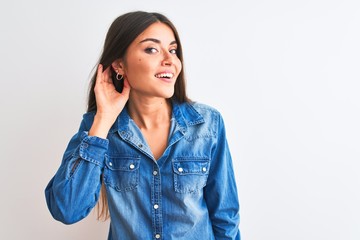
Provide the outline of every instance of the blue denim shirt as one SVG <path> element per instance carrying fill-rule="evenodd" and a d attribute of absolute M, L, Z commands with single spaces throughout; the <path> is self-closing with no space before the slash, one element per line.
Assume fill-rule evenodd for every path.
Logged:
<path fill-rule="evenodd" d="M 239 224 L 239 205 L 232 161 L 226 138 L 223 120 L 219 112 L 208 106 L 196 103 L 187 103 L 179 104 L 173 101 L 173 125 L 167 148 L 159 159 L 155 160 L 141 132 L 124 108 L 109 132 L 107 139 L 103 139 L 87 134 L 92 124 L 95 113 L 85 113 L 79 131 L 71 140 L 64 154 L 61 166 L 46 188 L 45 192 L 48 208 L 55 219 L 67 224 L 72 224 L 86 217 L 97 202 L 102 181 L 105 183 L 111 220 L 108 239 L 139 239 L 143 240 L 172 239 L 196 240 L 201 239 L 240 239 Z"/>

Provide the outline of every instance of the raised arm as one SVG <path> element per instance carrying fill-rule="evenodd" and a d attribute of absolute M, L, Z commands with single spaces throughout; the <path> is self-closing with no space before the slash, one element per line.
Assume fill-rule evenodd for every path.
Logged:
<path fill-rule="evenodd" d="M 124 82 L 124 88 L 122 93 L 117 92 L 111 80 L 110 69 L 103 70 L 102 65 L 99 65 L 94 89 L 97 103 L 97 113 L 86 113 L 78 131 L 70 141 L 65 152 L 60 166 L 54 177 L 50 181 L 45 190 L 45 194 L 48 207 L 52 215 L 55 219 L 67 224 L 72 224 L 86 217 L 95 205 L 98 199 L 101 186 L 101 176 L 108 147 L 108 141 L 106 138 L 109 130 L 124 107 L 129 97 L 130 87 L 126 80 Z"/>

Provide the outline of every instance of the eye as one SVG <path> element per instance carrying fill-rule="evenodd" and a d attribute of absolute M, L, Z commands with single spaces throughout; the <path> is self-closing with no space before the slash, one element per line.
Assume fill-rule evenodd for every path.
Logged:
<path fill-rule="evenodd" d="M 152 53 L 156 53 L 159 51 L 155 48 L 149 47 L 150 48 L 146 48 L 145 51 L 145 52 L 151 54 Z"/>
<path fill-rule="evenodd" d="M 171 49 L 169 52 L 172 54 L 177 54 L 177 49 Z"/>

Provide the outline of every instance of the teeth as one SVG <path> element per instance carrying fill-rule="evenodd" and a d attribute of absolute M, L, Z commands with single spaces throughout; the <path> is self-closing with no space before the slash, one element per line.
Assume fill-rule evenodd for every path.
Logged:
<path fill-rule="evenodd" d="M 171 73 L 159 73 L 161 74 L 156 74 L 155 77 L 160 78 L 172 78 L 173 76 L 173 74 Z"/>

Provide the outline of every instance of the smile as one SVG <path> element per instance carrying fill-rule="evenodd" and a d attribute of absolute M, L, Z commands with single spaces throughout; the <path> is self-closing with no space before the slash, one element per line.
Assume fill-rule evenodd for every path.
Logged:
<path fill-rule="evenodd" d="M 174 74 L 172 73 L 158 73 L 160 74 L 156 74 L 155 77 L 160 78 L 165 78 L 169 79 L 173 78 Z"/>

